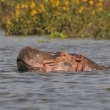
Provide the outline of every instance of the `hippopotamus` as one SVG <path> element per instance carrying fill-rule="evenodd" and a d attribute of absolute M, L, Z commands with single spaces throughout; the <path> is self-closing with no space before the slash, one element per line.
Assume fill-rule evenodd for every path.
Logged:
<path fill-rule="evenodd" d="M 87 71 L 102 70 L 103 68 L 91 60 L 86 57 L 85 57 L 81 54 L 70 54 L 66 52 L 63 52 L 59 53 L 59 57 L 57 54 L 57 57 L 52 60 L 48 61 L 50 60 L 45 61 L 44 64 L 44 69 L 46 72 L 55 71 L 69 71 L 76 72 Z"/>
<path fill-rule="evenodd" d="M 21 50 L 18 55 L 17 59 L 17 63 L 18 71 L 22 72 L 33 71 L 31 72 L 39 71 L 43 72 L 60 71 L 65 71 L 76 72 L 87 71 L 102 70 L 103 68 L 91 60 L 81 54 L 74 54 L 66 52 L 55 52 L 57 53 L 51 52 L 47 52 L 38 50 L 32 47 L 26 47 L 22 49 Z"/>
<path fill-rule="evenodd" d="M 18 55 L 17 60 L 17 65 L 18 71 L 22 72 L 31 71 L 44 71 L 42 70 L 43 68 L 43 62 L 46 60 L 50 60 L 54 58 L 55 53 L 51 52 L 40 51 L 32 47 L 28 47 L 30 46 L 26 47 L 22 49 L 21 50 Z"/>

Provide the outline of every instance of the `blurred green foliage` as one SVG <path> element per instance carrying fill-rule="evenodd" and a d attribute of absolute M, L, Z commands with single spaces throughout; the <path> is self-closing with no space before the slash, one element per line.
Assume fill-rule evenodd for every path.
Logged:
<path fill-rule="evenodd" d="M 50 35 L 50 38 L 96 38 L 101 39 L 99 38 L 109 39 L 110 37 L 110 15 L 109 10 L 105 9 L 105 4 L 103 0 L 15 0 L 17 1 L 11 0 L 1 0 L 0 2 L 0 6 L 1 10 L 0 13 L 2 17 L 3 26 L 4 26 L 6 31 L 6 35 L 11 35 L 15 34 L 20 35 L 27 35 L 31 34 L 44 35 Z"/>

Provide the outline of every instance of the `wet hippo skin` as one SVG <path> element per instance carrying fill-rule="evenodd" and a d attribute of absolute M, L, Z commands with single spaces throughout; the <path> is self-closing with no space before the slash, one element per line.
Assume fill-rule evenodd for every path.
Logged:
<path fill-rule="evenodd" d="M 103 68 L 91 60 L 85 57 L 81 54 L 77 55 L 78 54 L 70 54 L 66 52 L 61 52 L 57 57 L 52 60 L 54 61 L 50 61 L 50 64 L 49 61 L 45 62 L 45 65 L 44 70 L 48 72 L 53 71 L 74 71 L 72 72 L 79 71 L 77 72 L 84 71 L 91 71 L 98 70 L 102 70 Z"/>
<path fill-rule="evenodd" d="M 42 69 L 44 60 L 49 60 L 53 59 L 53 56 L 56 55 L 52 52 L 48 52 L 40 51 L 32 47 L 26 47 L 22 49 L 21 50 L 18 55 L 17 59 L 17 63 L 18 71 L 22 72 L 31 71 L 44 71 Z"/>
<path fill-rule="evenodd" d="M 102 70 L 103 68 L 91 60 L 85 57 L 81 54 L 70 54 L 66 52 L 55 52 L 57 53 L 50 52 L 40 51 L 32 47 L 26 47 L 22 49 L 19 53 L 17 59 L 17 65 L 18 71 L 22 72 L 31 71 L 35 72 L 36 71 L 48 72 L 55 71 L 73 71 L 71 72 L 80 71 L 78 72 L 83 71 L 87 71 Z"/>

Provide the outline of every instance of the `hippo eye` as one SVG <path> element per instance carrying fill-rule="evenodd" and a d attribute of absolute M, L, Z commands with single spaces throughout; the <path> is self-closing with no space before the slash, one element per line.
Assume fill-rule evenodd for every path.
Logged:
<path fill-rule="evenodd" d="M 65 57 L 67 55 L 62 55 Z"/>

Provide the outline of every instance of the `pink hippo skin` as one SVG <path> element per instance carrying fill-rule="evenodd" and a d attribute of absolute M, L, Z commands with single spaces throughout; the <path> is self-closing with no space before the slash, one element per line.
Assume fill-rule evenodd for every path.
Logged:
<path fill-rule="evenodd" d="M 73 71 L 71 72 L 80 71 L 78 72 L 83 71 L 89 71 L 98 70 L 102 70 L 103 68 L 99 66 L 99 65 L 87 58 L 80 54 L 79 55 L 75 54 L 70 54 L 66 52 L 55 52 L 57 53 L 50 52 L 40 51 L 32 47 L 26 47 L 22 49 L 21 50 L 18 55 L 17 60 L 17 65 L 18 71 L 22 72 L 33 71 L 33 72 L 38 71 L 46 72 L 55 71 Z"/>
<path fill-rule="evenodd" d="M 58 56 L 52 60 L 48 61 L 50 60 L 46 61 L 45 59 L 44 64 L 43 70 L 47 72 L 54 71 L 72 71 L 74 72 L 78 71 L 76 72 L 87 71 L 102 70 L 103 68 L 91 60 L 85 57 L 81 54 L 78 55 L 74 54 L 73 55 L 66 52 L 62 52 L 58 55 L 60 56 Z"/>

